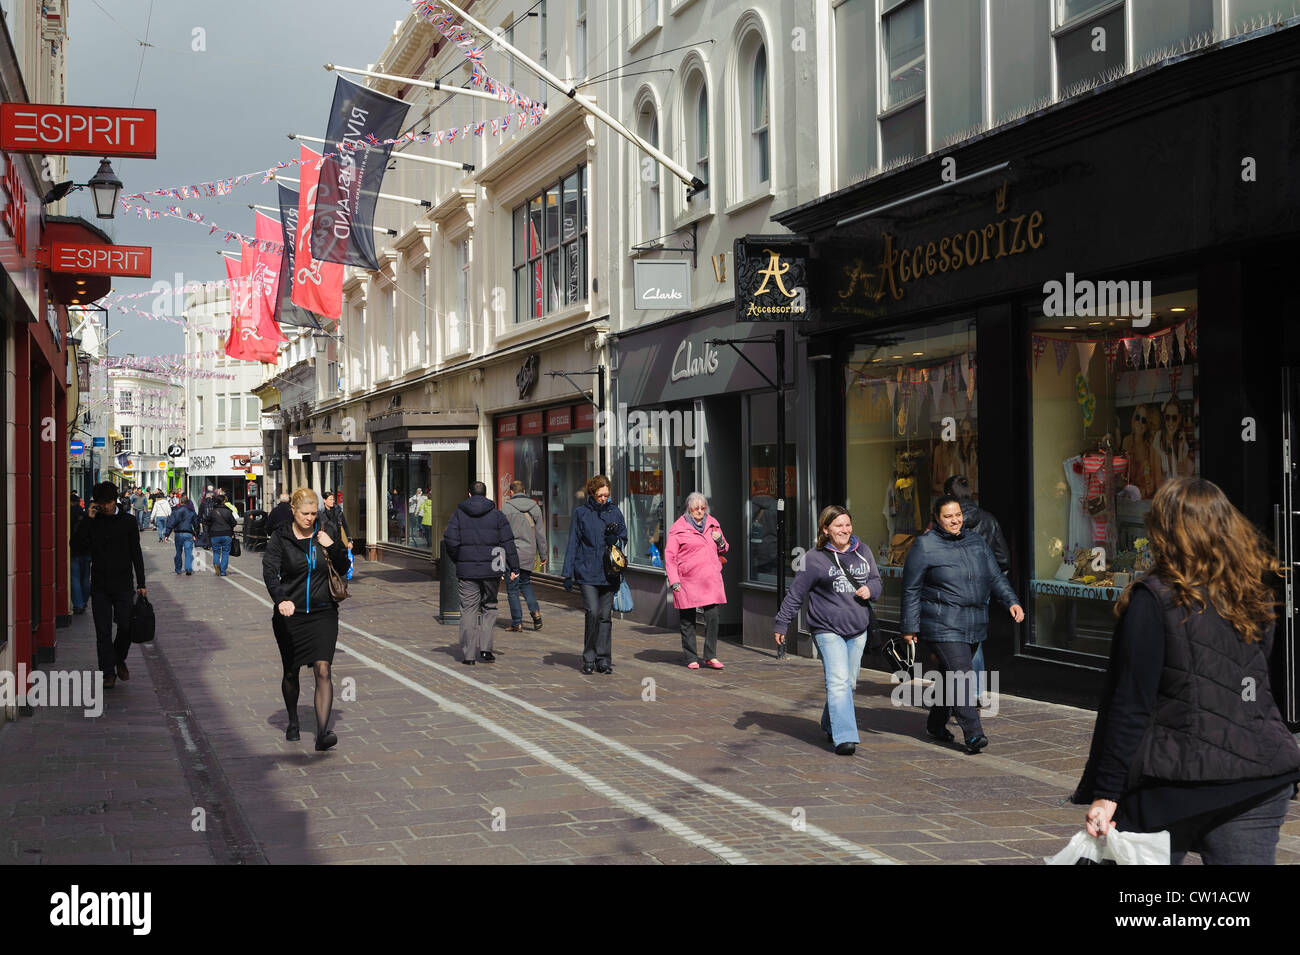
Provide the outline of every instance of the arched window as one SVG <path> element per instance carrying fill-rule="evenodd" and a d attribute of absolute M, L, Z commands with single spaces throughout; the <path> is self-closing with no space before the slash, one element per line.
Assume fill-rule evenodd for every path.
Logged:
<path fill-rule="evenodd" d="M 641 209 L 640 221 L 643 239 L 647 241 L 661 236 L 660 169 L 657 160 L 638 151 L 636 155 L 638 186 Z M 647 98 L 641 105 L 638 115 L 638 134 L 657 149 L 660 145 L 659 124 L 657 111 L 652 101 Z"/>
<path fill-rule="evenodd" d="M 754 53 L 750 73 L 749 117 L 750 121 L 751 170 L 754 186 L 770 182 L 770 153 L 769 122 L 770 114 L 767 60 L 765 46 L 759 42 Z"/>
<path fill-rule="evenodd" d="M 700 69 L 690 71 L 685 85 L 682 106 L 684 142 L 685 146 L 684 165 L 706 184 L 706 188 L 696 193 L 692 200 L 698 205 L 708 204 L 708 190 L 707 185 L 710 181 L 710 124 L 708 90 L 704 74 Z"/>

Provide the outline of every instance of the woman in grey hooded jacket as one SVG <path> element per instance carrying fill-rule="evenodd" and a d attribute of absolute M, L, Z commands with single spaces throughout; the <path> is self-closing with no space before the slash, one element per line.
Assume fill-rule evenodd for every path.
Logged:
<path fill-rule="evenodd" d="M 524 482 L 516 480 L 509 485 L 511 495 L 500 507 L 510 524 L 519 558 L 520 571 L 517 579 L 507 577 L 507 593 L 511 616 L 510 632 L 521 632 L 523 620 L 520 597 L 522 593 L 531 614 L 535 631 L 542 629 L 542 617 L 531 583 L 531 574 L 538 556 L 543 568 L 547 561 L 547 545 L 542 511 L 538 503 L 526 494 Z"/>

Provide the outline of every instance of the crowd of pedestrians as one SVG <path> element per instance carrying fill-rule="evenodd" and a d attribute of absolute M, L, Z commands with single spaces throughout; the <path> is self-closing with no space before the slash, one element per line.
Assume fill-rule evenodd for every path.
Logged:
<path fill-rule="evenodd" d="M 1155 567 L 1126 586 L 1119 601 L 1109 672 L 1086 771 L 1073 800 L 1087 804 L 1086 827 L 1090 833 L 1170 830 L 1174 862 L 1197 850 L 1208 863 L 1271 863 L 1288 804 L 1300 787 L 1300 751 L 1271 694 L 1269 664 L 1277 614 L 1273 588 L 1280 571 L 1271 547 L 1211 482 L 1179 476 L 1157 491 L 1146 523 Z M 1008 575 L 1011 554 L 996 518 L 976 505 L 965 477 L 956 476 L 933 502 L 930 524 L 908 550 L 902 571 L 899 635 L 916 648 L 934 682 L 925 733 L 940 743 L 958 742 L 949 728 L 954 718 L 966 753 L 977 754 L 990 744 L 980 718 L 980 675 L 991 601 L 1001 604 L 1017 624 L 1026 616 Z M 206 492 L 197 508 L 184 494 L 121 494 L 109 482 L 95 487 L 88 510 L 72 495 L 71 578 L 74 613 L 93 608 L 99 661 L 107 686 L 128 678 L 131 600 L 146 593 L 139 534 L 152 523 L 161 542 L 175 538 L 175 573 L 191 574 L 195 534 L 210 538 L 217 573 L 224 575 L 240 514 L 219 490 Z M 281 656 L 281 687 L 288 717 L 286 739 L 299 740 L 299 672 L 304 665 L 314 670 L 315 748 L 331 749 L 332 666 L 353 544 L 337 497 L 302 488 L 282 496 L 268 517 L 262 577 L 273 603 L 272 631 Z M 822 662 L 825 696 L 819 724 L 837 755 L 853 755 L 860 741 L 854 695 L 883 583 L 874 553 L 855 533 L 848 509 L 833 504 L 819 513 L 815 545 L 806 553 L 774 619 L 774 641 L 781 647 L 801 610 Z M 500 583 L 506 580 L 511 632 L 523 631 L 525 606 L 537 631 L 543 620 L 530 577 L 547 566 L 545 517 L 519 480 L 499 507 L 475 481 L 446 524 L 442 541 L 459 583 L 461 662 L 492 663 Z M 560 576 L 567 591 L 579 586 L 585 618 L 581 673 L 613 673 L 612 613 L 626 567 L 627 523 L 605 474 L 590 477 L 572 517 Z M 679 616 L 684 667 L 724 669 L 718 655 L 719 607 L 727 602 L 722 573 L 730 543 L 704 495 L 692 492 L 666 536 L 661 558 L 671 601 Z"/>

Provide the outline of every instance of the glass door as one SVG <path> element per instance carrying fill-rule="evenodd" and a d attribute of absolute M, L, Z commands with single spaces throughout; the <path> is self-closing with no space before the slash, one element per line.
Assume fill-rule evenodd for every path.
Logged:
<path fill-rule="evenodd" d="M 1275 539 L 1280 563 L 1283 569 L 1284 595 L 1276 637 L 1282 645 L 1275 647 L 1273 681 L 1274 694 L 1284 719 L 1293 729 L 1300 720 L 1300 702 L 1297 698 L 1296 594 L 1295 573 L 1300 564 L 1300 480 L 1300 419 L 1300 369 L 1283 368 L 1282 503 L 1275 506 Z"/>

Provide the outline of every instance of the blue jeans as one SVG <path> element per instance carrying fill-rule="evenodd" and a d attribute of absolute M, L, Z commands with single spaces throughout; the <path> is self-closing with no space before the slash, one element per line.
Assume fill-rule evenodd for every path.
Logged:
<path fill-rule="evenodd" d="M 856 743 L 860 741 L 857 727 L 854 694 L 858 680 L 861 660 L 866 643 L 866 632 L 849 638 L 831 633 L 817 633 L 813 635 L 823 662 L 827 697 L 821 718 L 821 729 L 831 734 L 835 746 L 847 742 Z"/>
<path fill-rule="evenodd" d="M 511 617 L 512 626 L 521 626 L 523 621 L 522 610 L 520 599 L 521 592 L 530 612 L 534 614 L 538 613 L 539 606 L 531 584 L 531 571 L 521 571 L 517 580 L 512 578 L 507 573 L 507 594 Z"/>
<path fill-rule="evenodd" d="M 141 510 L 136 512 L 137 519 L 140 530 L 144 530 L 148 527 L 149 521 L 149 511 L 145 510 Z"/>
<path fill-rule="evenodd" d="M 220 574 L 225 575 L 227 570 L 232 538 L 228 537 L 211 537 L 211 541 L 214 563 Z"/>
<path fill-rule="evenodd" d="M 1182 865 L 1188 851 L 1198 851 L 1204 865 L 1274 865 L 1280 828 L 1284 822 L 1295 785 L 1287 783 L 1272 792 L 1250 801 L 1215 812 L 1176 822 L 1169 826 L 1171 841 L 1171 865 Z"/>
<path fill-rule="evenodd" d="M 86 608 L 90 593 L 90 576 L 91 558 L 89 554 L 83 555 L 71 555 L 70 572 L 73 610 L 82 610 Z"/>
<path fill-rule="evenodd" d="M 166 518 L 161 517 L 153 518 L 153 522 L 158 535 L 158 541 L 161 542 L 164 538 L 165 534 Z"/>
<path fill-rule="evenodd" d="M 987 690 L 987 680 L 985 674 L 985 667 L 983 649 L 983 644 L 981 641 L 972 657 L 972 668 L 976 676 L 976 684 L 978 695 L 981 699 L 986 694 Z"/>
<path fill-rule="evenodd" d="M 179 532 L 175 532 L 175 555 L 174 564 L 175 572 L 179 574 L 182 570 L 182 552 L 184 556 L 184 570 L 188 572 L 192 571 L 193 563 L 193 534 L 189 532 Z"/>

